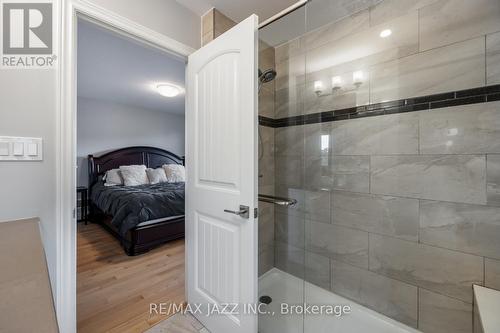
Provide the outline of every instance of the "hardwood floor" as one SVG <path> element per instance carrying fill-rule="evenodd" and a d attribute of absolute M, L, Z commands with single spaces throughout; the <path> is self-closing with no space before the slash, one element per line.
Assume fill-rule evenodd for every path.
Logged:
<path fill-rule="evenodd" d="M 77 240 L 77 320 L 79 333 L 120 332 L 143 332 L 160 321 L 168 318 L 171 314 L 166 315 L 150 314 L 150 303 L 171 303 L 180 304 L 184 302 L 184 239 L 170 242 L 145 254 L 133 257 L 127 256 L 116 239 L 98 225 L 90 223 L 86 226 L 79 222 Z"/>

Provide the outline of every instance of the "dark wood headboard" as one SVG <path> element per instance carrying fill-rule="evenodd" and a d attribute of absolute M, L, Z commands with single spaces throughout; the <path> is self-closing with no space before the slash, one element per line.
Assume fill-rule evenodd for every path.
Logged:
<path fill-rule="evenodd" d="M 184 165 L 184 158 L 165 150 L 159 148 L 139 146 L 123 148 L 106 153 L 98 157 L 92 155 L 88 155 L 89 189 L 98 181 L 99 176 L 104 175 L 106 171 L 117 168 L 124 165 L 144 165 L 149 168 L 158 168 L 165 164 L 179 164 Z"/>

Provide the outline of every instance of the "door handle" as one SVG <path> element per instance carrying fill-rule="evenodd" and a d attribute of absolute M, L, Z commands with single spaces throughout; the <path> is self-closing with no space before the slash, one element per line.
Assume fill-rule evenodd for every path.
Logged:
<path fill-rule="evenodd" d="M 224 212 L 234 214 L 246 219 L 250 218 L 249 217 L 249 208 L 248 206 L 240 205 L 239 207 L 239 211 L 234 211 L 225 209 Z"/>

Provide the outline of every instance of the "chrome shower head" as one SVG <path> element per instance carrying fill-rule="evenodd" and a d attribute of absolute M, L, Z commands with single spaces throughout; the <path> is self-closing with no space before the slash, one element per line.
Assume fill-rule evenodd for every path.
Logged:
<path fill-rule="evenodd" d="M 271 81 L 274 80 L 277 74 L 275 70 L 271 68 L 269 69 L 268 69 L 263 72 L 259 69 L 259 81 L 262 83 L 266 83 Z"/>
<path fill-rule="evenodd" d="M 260 93 L 261 88 L 263 84 L 271 81 L 274 80 L 277 74 L 275 70 L 271 68 L 269 69 L 268 69 L 263 72 L 259 69 L 258 72 L 258 77 L 259 81 L 258 86 L 258 92 Z"/>

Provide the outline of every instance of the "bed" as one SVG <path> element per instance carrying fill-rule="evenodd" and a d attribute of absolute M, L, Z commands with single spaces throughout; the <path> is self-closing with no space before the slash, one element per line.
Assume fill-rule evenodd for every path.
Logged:
<path fill-rule="evenodd" d="M 184 165 L 184 159 L 168 151 L 152 147 L 128 147 L 106 153 L 98 157 L 92 155 L 88 155 L 89 177 L 89 217 L 90 221 L 101 225 L 119 240 L 127 255 L 133 256 L 146 252 L 159 245 L 172 240 L 184 237 L 184 183 L 164 183 L 152 185 L 143 185 L 130 187 L 124 186 L 116 186 L 106 187 L 102 179 L 106 171 L 128 165 L 144 165 L 149 168 L 158 168 L 165 164 L 177 164 Z"/>

